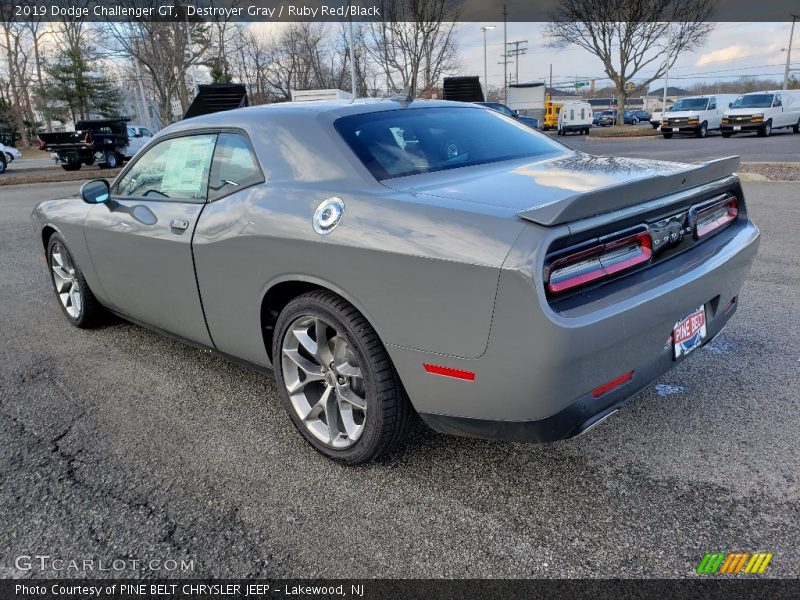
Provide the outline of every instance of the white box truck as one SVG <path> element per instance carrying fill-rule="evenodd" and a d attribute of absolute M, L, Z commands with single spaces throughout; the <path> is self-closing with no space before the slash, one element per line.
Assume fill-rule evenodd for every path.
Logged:
<path fill-rule="evenodd" d="M 800 90 L 772 90 L 770 91 L 754 92 L 741 95 L 733 102 L 731 108 L 726 110 L 722 120 L 721 129 L 722 136 L 727 138 L 737 133 L 755 132 L 760 136 L 768 136 L 775 129 L 791 127 L 794 133 L 800 133 Z"/>
<path fill-rule="evenodd" d="M 661 131 L 664 138 L 669 139 L 675 134 L 689 134 L 703 139 L 708 131 L 720 129 L 724 113 L 737 98 L 736 94 L 717 94 L 715 95 L 701 95 L 682 98 L 675 103 L 668 112 L 664 113 L 661 123 Z"/>
<path fill-rule="evenodd" d="M 591 105 L 587 102 L 578 101 L 580 102 L 569 102 L 564 104 L 559 111 L 557 129 L 557 134 L 563 136 L 572 133 L 576 133 L 588 135 L 592 126 L 593 117 Z"/>
<path fill-rule="evenodd" d="M 342 90 L 334 89 L 320 89 L 316 90 L 291 90 L 291 97 L 293 102 L 326 100 L 351 100 L 352 96 L 350 93 Z"/>

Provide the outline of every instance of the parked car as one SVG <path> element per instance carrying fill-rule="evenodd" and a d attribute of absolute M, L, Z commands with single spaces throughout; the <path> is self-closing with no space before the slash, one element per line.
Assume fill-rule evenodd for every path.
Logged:
<path fill-rule="evenodd" d="M 415 413 L 440 432 L 510 440 L 547 441 L 576 436 L 616 412 L 618 406 L 717 335 L 738 308 L 739 290 L 758 247 L 759 231 L 750 220 L 734 157 L 695 165 L 583 154 L 493 112 L 465 103 L 380 101 L 284 103 L 229 111 L 185 120 L 167 127 L 110 183 L 100 178 L 83 185 L 79 196 L 41 202 L 32 213 L 37 244 L 43 249 L 56 300 L 66 319 L 78 328 L 94 326 L 106 310 L 275 376 L 280 398 L 293 424 L 312 447 L 335 461 L 356 465 L 391 451 L 408 435 Z"/>
<path fill-rule="evenodd" d="M 4 173 L 10 164 L 15 160 L 21 158 L 21 154 L 19 150 L 14 147 L 5 145 L 0 142 L 0 174 Z"/>
<path fill-rule="evenodd" d="M 774 129 L 785 128 L 791 128 L 794 133 L 800 133 L 800 90 L 775 90 L 750 93 L 739 96 L 724 113 L 720 128 L 723 137 L 727 138 L 734 134 L 742 132 L 755 132 L 760 136 L 769 136 Z"/>
<path fill-rule="evenodd" d="M 575 132 L 587 135 L 589 134 L 593 121 L 591 105 L 587 102 L 570 102 L 563 105 L 559 112 L 558 118 L 557 133 L 562 136 Z"/>
<path fill-rule="evenodd" d="M 53 158 L 64 170 L 71 171 L 79 170 L 81 166 L 97 164 L 102 168 L 115 168 L 131 157 L 153 137 L 153 133 L 146 127 L 129 124 L 127 119 L 78 120 L 75 125 L 75 132 L 52 132 L 38 134 L 40 149 L 50 151 Z"/>
<path fill-rule="evenodd" d="M 700 138 L 705 138 L 708 131 L 720 129 L 723 112 L 729 108 L 737 95 L 720 94 L 718 95 L 702 95 L 683 98 L 677 101 L 668 115 L 662 119 L 661 129 L 664 138 L 669 139 L 676 133 L 693 135 Z"/>
<path fill-rule="evenodd" d="M 636 125 L 640 123 L 649 122 L 651 115 L 647 111 L 641 110 L 631 110 L 623 112 L 623 119 L 625 124 Z"/>
<path fill-rule="evenodd" d="M 650 119 L 649 121 L 653 129 L 658 129 L 661 125 L 662 119 L 664 114 L 672 110 L 672 107 L 670 106 L 663 112 L 655 112 L 651 113 Z"/>
<path fill-rule="evenodd" d="M 15 160 L 23 158 L 21 152 L 16 148 L 12 146 L 8 146 L 0 143 L 0 153 L 2 153 L 7 163 L 9 164 Z"/>
<path fill-rule="evenodd" d="M 595 113 L 593 119 L 593 124 L 600 126 L 611 126 L 616 124 L 616 118 L 617 118 L 615 110 L 606 110 L 599 113 Z"/>
<path fill-rule="evenodd" d="M 519 114 L 518 110 L 513 110 L 501 103 L 487 102 L 478 102 L 477 104 L 489 108 L 507 116 L 513 118 L 534 129 L 540 129 L 540 123 L 538 119 L 534 117 L 530 117 Z"/>

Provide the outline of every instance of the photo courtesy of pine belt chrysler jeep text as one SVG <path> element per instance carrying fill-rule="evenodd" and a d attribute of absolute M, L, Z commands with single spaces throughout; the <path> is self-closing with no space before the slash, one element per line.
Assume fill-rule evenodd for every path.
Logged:
<path fill-rule="evenodd" d="M 548 441 L 576 436 L 617 410 L 619 405 L 717 335 L 736 310 L 739 291 L 758 248 L 759 231 L 749 219 L 734 157 L 695 165 L 595 156 L 577 152 L 499 112 L 475 104 L 389 99 L 293 103 L 247 108 L 187 119 L 161 130 L 110 184 L 101 179 L 84 184 L 80 197 L 44 201 L 32 212 L 36 239 L 44 250 L 57 301 L 67 319 L 79 328 L 93 326 L 107 311 L 274 375 L 285 408 L 298 430 L 316 450 L 337 461 L 355 465 L 388 453 L 403 441 L 417 415 L 441 432 L 507 440 Z"/>

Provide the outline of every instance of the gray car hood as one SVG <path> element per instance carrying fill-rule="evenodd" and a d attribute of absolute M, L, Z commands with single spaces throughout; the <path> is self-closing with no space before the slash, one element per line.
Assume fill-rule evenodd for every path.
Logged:
<path fill-rule="evenodd" d="M 738 157 L 725 158 L 696 165 L 619 157 L 601 157 L 580 153 L 571 153 L 553 158 L 534 160 L 524 159 L 385 180 L 384 185 L 396 190 L 412 193 L 420 197 L 428 196 L 506 208 L 520 217 L 540 224 L 550 226 L 603 213 L 729 176 L 738 165 Z"/>

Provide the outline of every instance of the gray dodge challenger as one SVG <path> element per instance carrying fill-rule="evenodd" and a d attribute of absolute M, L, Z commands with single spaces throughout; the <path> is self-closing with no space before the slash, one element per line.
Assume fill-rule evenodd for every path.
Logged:
<path fill-rule="evenodd" d="M 499 113 L 476 105 L 437 101 L 366 100 L 351 102 L 314 102 L 246 108 L 188 119 L 166 128 L 141 150 L 111 184 L 102 179 L 86 183 L 77 197 L 42 202 L 33 212 L 36 240 L 43 246 L 56 298 L 66 318 L 77 327 L 92 327 L 109 312 L 265 372 L 272 372 L 289 417 L 309 444 L 324 455 L 346 464 L 359 464 L 385 454 L 404 441 L 417 415 L 438 432 L 516 441 L 552 441 L 578 435 L 608 417 L 626 400 L 717 335 L 737 308 L 737 295 L 758 248 L 759 230 L 749 219 L 734 157 L 696 165 L 593 156 L 575 151 Z"/>

